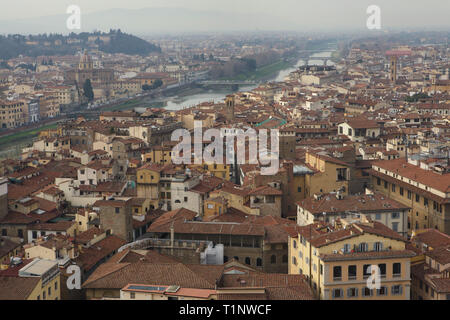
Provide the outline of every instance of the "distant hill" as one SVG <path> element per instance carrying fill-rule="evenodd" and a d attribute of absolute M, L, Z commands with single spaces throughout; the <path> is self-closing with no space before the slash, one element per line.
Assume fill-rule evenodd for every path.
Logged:
<path fill-rule="evenodd" d="M 31 35 L 26 36 L 20 35 L 16 35 L 0 36 L 0 59 L 8 59 L 16 57 L 20 55 L 35 57 L 39 56 L 66 55 L 74 54 L 78 51 L 84 49 L 95 48 L 107 53 L 120 53 L 136 55 L 147 55 L 153 52 L 162 52 L 159 47 L 135 36 L 121 32 L 120 30 L 112 30 L 108 33 L 99 32 L 91 33 L 86 32 L 78 34 L 72 33 L 66 36 L 61 34 L 53 34 Z"/>
<path fill-rule="evenodd" d="M 81 29 L 73 32 L 91 32 L 95 30 L 106 31 L 110 29 L 120 29 L 124 32 L 140 35 L 156 34 L 169 32 L 201 32 L 238 31 L 247 30 L 251 31 L 266 30 L 294 30 L 298 28 L 291 22 L 271 16 L 242 11 L 232 12 L 225 12 L 210 10 L 200 10 L 185 8 L 158 7 L 160 8 L 127 9 L 109 9 L 102 11 L 90 13 L 82 12 Z M 64 34 L 70 32 L 66 27 L 66 21 L 69 15 L 54 15 L 41 17 L 0 21 L 0 33 L 18 33 L 22 34 L 55 32 Z"/>

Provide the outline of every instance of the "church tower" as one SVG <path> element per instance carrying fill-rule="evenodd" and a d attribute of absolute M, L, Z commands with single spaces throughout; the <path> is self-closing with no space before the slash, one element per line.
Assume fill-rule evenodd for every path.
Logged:
<path fill-rule="evenodd" d="M 91 70 L 94 68 L 92 58 L 88 55 L 86 50 L 85 50 L 83 55 L 80 59 L 79 65 L 78 68 L 80 70 Z"/>
<path fill-rule="evenodd" d="M 226 98 L 225 102 L 226 108 L 226 118 L 228 122 L 234 121 L 235 115 L 235 100 L 234 95 L 228 95 Z"/>

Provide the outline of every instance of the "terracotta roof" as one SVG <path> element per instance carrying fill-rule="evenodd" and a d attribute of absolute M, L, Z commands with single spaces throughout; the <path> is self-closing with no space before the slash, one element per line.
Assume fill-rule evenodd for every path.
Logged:
<path fill-rule="evenodd" d="M 66 231 L 76 223 L 77 222 L 71 221 L 57 221 L 59 222 L 49 223 L 41 223 L 33 225 L 28 228 L 29 230 L 33 230 L 54 231 Z"/>
<path fill-rule="evenodd" d="M 436 248 L 440 248 L 438 247 L 450 245 L 450 236 L 439 231 L 435 229 L 427 229 L 425 230 L 424 230 L 419 233 L 416 232 L 415 236 L 411 239 L 412 242 L 416 242 L 427 245 L 427 247 Z"/>
<path fill-rule="evenodd" d="M 262 186 L 254 189 L 249 192 L 248 195 L 282 195 L 282 191 L 269 186 Z"/>
<path fill-rule="evenodd" d="M 89 229 L 88 230 L 78 234 L 77 235 L 75 239 L 76 244 L 77 243 L 86 244 L 96 237 L 97 236 L 103 234 L 104 232 L 103 230 L 99 228 L 94 226 Z"/>
<path fill-rule="evenodd" d="M 98 242 L 86 249 L 83 249 L 79 256 L 75 260 L 76 264 L 86 271 L 91 270 L 96 264 L 100 262 L 115 251 L 116 251 L 127 242 L 115 236 L 111 235 Z"/>
<path fill-rule="evenodd" d="M 389 171 L 404 177 L 413 181 L 419 182 L 425 185 L 436 189 L 443 192 L 450 192 L 450 173 L 442 174 L 442 175 L 434 172 L 430 170 L 421 169 L 420 167 L 413 165 L 409 163 L 403 158 L 398 158 L 400 159 L 388 160 L 389 161 L 383 160 L 374 162 L 373 165 Z"/>
<path fill-rule="evenodd" d="M 450 245 L 446 245 L 446 246 L 439 247 L 425 253 L 425 255 L 436 261 L 440 264 L 445 265 L 450 263 Z"/>
<path fill-rule="evenodd" d="M 0 300 L 26 300 L 37 286 L 41 279 L 38 277 L 19 277 L 1 276 L 0 274 Z"/>
<path fill-rule="evenodd" d="M 21 246 L 21 244 L 11 240 L 5 237 L 0 237 L 0 258 L 5 256 L 12 251 L 17 248 Z"/>
<path fill-rule="evenodd" d="M 324 212 L 331 213 L 336 213 L 348 211 L 355 211 L 363 213 L 369 212 L 382 211 L 408 210 L 410 208 L 378 192 L 376 192 L 372 195 L 346 195 L 341 199 L 337 199 L 336 194 L 324 194 L 317 200 L 313 197 L 309 197 L 297 203 L 298 206 L 316 215 Z"/>
<path fill-rule="evenodd" d="M 223 266 L 209 265 L 204 265 L 199 268 L 195 267 L 189 267 L 181 263 L 149 263 L 140 261 L 135 263 L 106 263 L 100 266 L 94 272 L 83 285 L 83 288 L 99 288 L 120 289 L 131 283 L 157 283 L 161 285 L 177 285 L 183 287 L 203 289 L 214 289 L 216 282 L 222 274 Z"/>

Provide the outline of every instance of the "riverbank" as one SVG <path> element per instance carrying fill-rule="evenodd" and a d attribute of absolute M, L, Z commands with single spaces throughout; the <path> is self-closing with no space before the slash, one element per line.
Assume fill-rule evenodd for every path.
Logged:
<path fill-rule="evenodd" d="M 187 107 L 193 106 L 206 101 L 222 101 L 226 95 L 238 91 L 250 91 L 257 85 L 253 85 L 231 89 L 229 86 L 209 88 L 203 88 L 194 84 L 190 84 L 178 88 L 174 88 L 164 94 L 160 97 L 154 97 L 144 96 L 131 98 L 123 103 L 105 106 L 93 110 L 94 114 L 103 111 L 136 110 L 141 112 L 148 108 L 165 108 L 168 110 L 178 110 Z M 279 81 L 283 81 L 286 76 L 304 62 L 305 57 L 290 57 L 262 67 L 251 73 L 241 74 L 239 78 L 229 79 L 227 80 Z M 11 134 L 6 136 L 0 137 L 0 158 L 8 157 L 13 158 L 20 155 L 21 149 L 31 142 L 34 137 L 38 136 L 39 132 L 52 128 L 56 128 L 56 123 L 52 124 L 44 124 L 40 127 L 36 127 Z M 78 113 L 83 116 L 83 110 Z M 336 51 L 332 49 L 330 52 Z M 73 115 L 68 116 L 73 117 Z"/>
<path fill-rule="evenodd" d="M 0 159 L 10 158 L 12 153 L 15 157 L 21 154 L 21 149 L 31 142 L 33 138 L 37 137 L 41 131 L 57 128 L 57 123 L 52 123 L 36 128 L 26 130 L 6 136 L 0 137 L 0 154 Z"/>
<path fill-rule="evenodd" d="M 236 77 L 226 78 L 222 78 L 219 80 L 225 80 L 230 81 L 237 80 L 235 81 L 256 80 L 265 80 L 271 77 L 284 69 L 292 67 L 297 62 L 289 62 L 283 59 L 276 62 L 256 69 L 255 71 L 247 73 L 242 73 Z"/>

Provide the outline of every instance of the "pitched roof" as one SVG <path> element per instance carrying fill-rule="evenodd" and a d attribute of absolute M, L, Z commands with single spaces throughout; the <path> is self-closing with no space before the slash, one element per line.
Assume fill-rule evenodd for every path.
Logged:
<path fill-rule="evenodd" d="M 38 277 L 21 277 L 1 276 L 0 274 L 0 300 L 26 300 L 39 283 L 41 279 Z"/>

